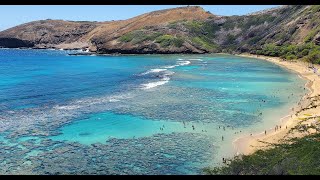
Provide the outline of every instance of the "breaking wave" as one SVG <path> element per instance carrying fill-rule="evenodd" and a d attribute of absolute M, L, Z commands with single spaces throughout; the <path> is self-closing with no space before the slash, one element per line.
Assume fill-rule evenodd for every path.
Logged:
<path fill-rule="evenodd" d="M 170 69 L 180 66 L 185 66 L 191 64 L 191 63 L 192 62 L 181 59 L 178 59 L 177 63 L 176 65 L 166 66 L 160 68 L 152 69 L 146 72 L 141 74 L 142 75 L 146 75 L 152 73 L 158 73 L 160 74 L 156 77 L 160 77 L 162 78 L 158 81 L 151 82 L 147 83 L 141 84 L 141 89 L 148 89 L 155 88 L 155 87 L 163 85 L 169 82 L 170 80 L 170 76 L 171 76 L 175 73 L 172 71 L 167 70 Z"/>

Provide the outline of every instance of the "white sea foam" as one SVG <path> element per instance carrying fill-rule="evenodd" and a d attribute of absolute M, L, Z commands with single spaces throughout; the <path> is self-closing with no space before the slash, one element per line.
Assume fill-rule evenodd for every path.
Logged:
<path fill-rule="evenodd" d="M 155 73 L 165 71 L 168 69 L 151 69 L 150 72 Z"/>
<path fill-rule="evenodd" d="M 190 61 L 185 61 L 187 60 L 181 59 L 179 58 L 176 65 L 174 65 L 166 66 L 154 69 L 148 70 L 148 71 L 141 74 L 142 75 L 144 75 L 152 73 L 157 73 L 161 72 L 166 71 L 169 69 L 171 69 L 179 66 L 183 66 L 187 65 L 191 63 Z M 202 61 L 201 59 L 189 59 L 192 60 Z"/>
<path fill-rule="evenodd" d="M 168 77 L 172 75 L 176 72 L 168 71 L 163 75 L 163 77 L 160 81 L 152 82 L 144 84 L 141 85 L 141 89 L 148 89 L 155 88 L 155 87 L 163 85 L 169 82 L 170 81 L 170 77 Z"/>
<path fill-rule="evenodd" d="M 133 97 L 132 95 L 128 93 L 129 94 L 122 94 L 109 96 L 105 97 L 89 99 L 85 101 L 81 102 L 84 104 L 88 105 L 101 104 L 111 102 L 118 102 L 124 99 L 132 98 Z"/>
<path fill-rule="evenodd" d="M 187 60 L 196 61 L 204 61 L 201 59 L 189 59 Z"/>
<path fill-rule="evenodd" d="M 181 66 L 189 65 L 191 62 L 189 61 L 178 61 L 177 63 Z"/>
<path fill-rule="evenodd" d="M 143 84 L 142 85 L 142 89 L 150 89 L 158 86 L 163 85 L 169 82 L 170 78 L 166 77 L 162 79 L 162 80 L 154 82 Z"/>
<path fill-rule="evenodd" d="M 109 98 L 109 102 L 119 102 L 120 100 L 115 98 L 111 98 L 110 100 Z"/>
<path fill-rule="evenodd" d="M 174 65 L 170 66 L 166 66 L 163 68 L 171 69 L 176 67 L 178 65 Z"/>
<path fill-rule="evenodd" d="M 169 76 L 173 75 L 176 72 L 170 71 L 167 70 L 170 69 L 180 66 L 183 66 L 188 65 L 192 62 L 181 59 L 178 59 L 177 63 L 176 65 L 166 66 L 162 68 L 152 69 L 146 72 L 141 74 L 141 75 L 145 75 L 151 73 L 157 73 L 165 71 L 167 72 L 163 75 L 163 77 L 160 81 L 145 83 L 147 84 L 141 84 L 141 89 L 148 89 L 155 88 L 155 87 L 163 85 L 169 82 L 170 80 Z"/>
<path fill-rule="evenodd" d="M 171 71 L 167 71 L 165 74 L 166 78 L 167 76 L 171 76 L 176 72 Z"/>

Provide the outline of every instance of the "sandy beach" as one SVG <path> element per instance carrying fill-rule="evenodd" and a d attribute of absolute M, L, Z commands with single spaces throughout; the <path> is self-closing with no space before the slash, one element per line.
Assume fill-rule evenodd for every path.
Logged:
<path fill-rule="evenodd" d="M 278 65 L 286 68 L 299 74 L 300 77 L 304 78 L 308 81 L 305 86 L 311 91 L 299 100 L 301 101 L 297 105 L 293 105 L 291 113 L 284 117 L 279 120 L 278 128 L 272 127 L 266 127 L 266 132 L 262 132 L 257 134 L 248 135 L 237 139 L 233 142 L 234 147 L 238 154 L 243 154 L 247 155 L 252 153 L 260 149 L 265 149 L 269 143 L 275 144 L 280 142 L 285 139 L 291 137 L 300 137 L 309 134 L 307 133 L 301 133 L 297 131 L 292 131 L 289 133 L 290 129 L 298 125 L 299 123 L 307 125 L 311 125 L 319 121 L 320 111 L 320 77 L 314 73 L 312 69 L 308 68 L 308 63 L 299 61 L 284 61 L 277 57 L 271 57 L 259 55 L 245 54 L 239 54 L 238 56 L 257 58 L 269 61 Z M 320 65 L 313 65 L 317 68 L 320 69 Z M 310 130 L 309 133 L 313 133 L 314 132 Z"/>

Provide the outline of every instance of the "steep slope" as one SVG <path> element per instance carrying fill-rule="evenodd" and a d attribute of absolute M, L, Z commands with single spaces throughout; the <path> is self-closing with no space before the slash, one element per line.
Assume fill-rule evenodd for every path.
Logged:
<path fill-rule="evenodd" d="M 5 47 L 26 47 L 49 48 L 84 48 L 90 46 L 90 50 L 99 52 L 115 45 L 113 40 L 128 32 L 143 28 L 149 26 L 165 25 L 171 22 L 182 20 L 204 20 L 213 16 L 213 15 L 196 6 L 184 7 L 165 10 L 156 11 L 138 16 L 127 20 L 104 22 L 99 23 L 95 22 L 76 22 L 57 20 L 46 20 L 36 21 L 20 25 L 0 32 L 0 46 Z"/>
<path fill-rule="evenodd" d="M 172 22 L 161 26 L 151 26 L 129 32 L 115 40 L 113 40 L 114 44 L 105 48 L 98 49 L 98 51 L 107 53 L 112 52 L 120 52 L 125 53 L 129 52 L 140 53 L 195 53 L 220 52 L 233 53 L 248 52 L 256 54 L 262 54 L 270 56 L 280 56 L 285 59 L 297 59 L 302 58 L 310 62 L 316 63 L 320 63 L 320 25 L 320 6 L 281 6 L 281 7 L 243 16 L 225 16 L 221 17 L 215 16 L 210 17 L 204 20 L 184 20 Z"/>
<path fill-rule="evenodd" d="M 216 16 L 211 16 L 206 19 L 180 20 L 170 22 L 165 25 L 158 25 L 148 26 L 134 31 L 130 31 L 127 33 L 103 48 L 99 48 L 104 46 L 98 46 L 98 51 L 102 51 L 107 52 L 111 50 L 116 51 L 125 51 L 152 52 L 154 51 L 158 53 L 173 52 L 193 52 L 197 53 L 216 52 L 248 51 L 257 45 L 265 44 L 265 37 L 281 29 L 281 26 L 284 26 L 286 22 L 290 21 L 295 14 L 306 7 L 300 6 L 284 6 L 282 7 L 246 16 L 224 16 L 220 17 Z"/>
<path fill-rule="evenodd" d="M 248 52 L 268 55 L 283 56 L 284 58 L 295 56 L 299 58 L 308 55 L 316 49 L 320 43 L 320 6 L 283 6 L 242 16 L 217 16 L 210 13 L 197 6 L 182 7 L 152 12 L 141 15 L 127 20 L 103 22 L 75 22 L 56 20 L 48 20 L 31 22 L 0 32 L 0 46 L 7 47 L 19 47 L 88 48 L 93 52 L 102 53 L 200 53 L 223 52 L 233 53 L 234 52 Z M 271 49 L 280 52 L 270 55 Z M 307 50 L 301 55 L 297 55 L 300 50 Z M 280 46 L 288 49 L 280 51 Z M 291 46 L 294 46 L 293 51 Z"/>
<path fill-rule="evenodd" d="M 196 20 L 203 21 L 209 18 L 214 18 L 215 16 L 205 11 L 201 7 L 195 6 L 189 7 L 183 7 L 165 10 L 156 11 L 138 16 L 124 21 L 118 21 L 112 22 L 105 24 L 94 30 L 88 34 L 90 40 L 94 46 L 90 49 L 99 51 L 97 52 L 111 53 L 115 52 L 128 53 L 152 53 L 150 52 L 161 53 L 166 51 L 171 52 L 179 52 L 179 50 L 175 49 L 168 50 L 160 47 L 154 44 L 150 45 L 149 43 L 142 43 L 137 46 L 133 46 L 133 44 L 127 43 L 120 43 L 117 39 L 127 33 L 135 31 L 139 31 L 145 29 L 150 29 L 153 31 L 161 31 L 157 28 L 166 27 L 170 23 L 185 20 L 185 21 Z M 144 34 L 139 35 L 143 36 Z"/>
<path fill-rule="evenodd" d="M 18 47 L 23 46 L 23 44 L 15 43 L 21 41 L 21 40 L 27 44 L 27 47 L 37 47 L 41 48 L 52 47 L 56 45 L 64 43 L 66 44 L 76 42 L 80 37 L 94 29 L 98 24 L 91 22 L 74 22 L 58 20 L 39 20 L 41 21 L 36 21 L 24 24 L 5 30 L 0 33 L 0 46 L 8 47 L 9 40 L 14 41 L 9 44 L 9 47 Z M 83 44 L 86 44 L 88 42 L 83 41 Z"/>

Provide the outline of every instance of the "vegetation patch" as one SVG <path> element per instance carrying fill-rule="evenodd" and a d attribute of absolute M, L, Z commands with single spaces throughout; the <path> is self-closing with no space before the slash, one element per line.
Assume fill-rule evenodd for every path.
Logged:
<path fill-rule="evenodd" d="M 305 36 L 304 42 L 307 43 L 312 41 L 312 40 L 319 31 L 320 33 L 320 26 L 317 27 L 311 30 L 310 31 L 306 37 Z"/>
<path fill-rule="evenodd" d="M 162 48 L 163 47 L 167 47 L 171 46 L 180 47 L 183 45 L 184 41 L 185 40 L 181 37 L 174 37 L 173 35 L 165 34 L 167 35 L 162 35 L 156 38 L 155 41 L 155 42 L 160 44 Z"/>
<path fill-rule="evenodd" d="M 236 39 L 236 36 L 232 35 L 233 34 L 228 34 L 226 38 L 226 39 L 225 43 L 228 44 L 234 44 Z"/>
<path fill-rule="evenodd" d="M 221 174 L 226 175 L 320 175 L 320 135 L 318 132 L 317 134 L 309 135 L 302 138 L 293 138 L 281 144 L 273 144 L 271 149 L 264 150 L 260 150 L 250 155 L 238 156 L 231 160 L 226 164 L 224 166 L 212 168 L 205 168 L 204 171 L 205 174 L 212 174 L 217 175 Z"/>
<path fill-rule="evenodd" d="M 313 5 L 311 8 L 312 13 L 320 12 L 320 5 Z"/>
<path fill-rule="evenodd" d="M 313 43 L 306 43 L 304 44 L 298 45 L 288 44 L 280 46 L 278 46 L 274 44 L 265 44 L 260 50 L 256 50 L 255 53 L 259 55 L 264 55 L 269 56 L 280 57 L 284 59 L 291 60 L 301 58 L 306 61 L 311 63 L 320 64 L 320 46 L 316 45 Z"/>
<path fill-rule="evenodd" d="M 274 21 L 276 18 L 276 16 L 272 16 L 271 14 L 264 14 L 260 15 L 256 15 L 252 16 L 249 18 L 244 20 L 244 22 L 238 22 L 243 26 L 239 26 L 243 29 L 248 29 L 252 26 L 256 26 L 260 24 L 262 24 L 266 22 L 268 23 Z"/>
<path fill-rule="evenodd" d="M 190 21 L 184 22 L 184 26 L 189 30 L 192 36 L 204 36 L 204 35 L 208 38 L 213 38 L 215 37 L 215 33 L 220 30 L 220 26 L 219 28 L 218 24 L 214 23 L 214 21 L 197 21 L 193 20 L 195 21 Z"/>
<path fill-rule="evenodd" d="M 118 39 L 122 42 L 129 42 L 133 40 L 134 36 L 134 34 L 132 33 L 129 33 L 125 34 Z"/>
<path fill-rule="evenodd" d="M 147 32 L 142 30 L 139 30 L 135 31 L 125 34 L 118 39 L 122 42 L 132 42 L 133 44 L 137 44 L 146 41 L 153 41 L 158 37 L 162 35 L 162 33 L 156 32 L 150 34 Z"/>
<path fill-rule="evenodd" d="M 193 43 L 199 46 L 200 46 L 205 49 L 209 51 L 212 51 L 218 48 L 218 46 L 209 41 L 209 40 L 202 37 L 194 37 L 191 39 L 192 43 Z"/>

